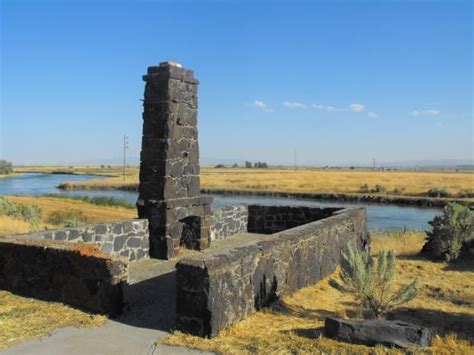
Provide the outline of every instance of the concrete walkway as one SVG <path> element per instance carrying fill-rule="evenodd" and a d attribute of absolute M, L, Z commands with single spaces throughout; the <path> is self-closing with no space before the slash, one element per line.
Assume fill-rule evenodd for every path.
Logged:
<path fill-rule="evenodd" d="M 176 305 L 175 300 L 176 279 L 175 264 L 181 258 L 186 257 L 186 253 L 175 260 L 165 261 L 150 259 L 140 261 L 130 264 L 129 277 L 129 283 L 124 290 L 126 309 L 124 315 L 116 319 L 108 320 L 105 325 L 97 328 L 81 328 L 67 327 L 56 330 L 49 336 L 40 339 L 27 341 L 18 345 L 0 352 L 3 355 L 115 355 L 190 354 L 206 354 L 197 350 L 159 345 L 154 345 L 156 340 L 167 335 L 174 327 Z M 213 252 L 230 248 L 237 244 L 257 242 L 266 236 L 245 233 L 237 235 L 220 242 L 216 242 L 208 249 L 201 253 Z M 196 252 L 187 252 L 191 255 Z"/>
<path fill-rule="evenodd" d="M 178 347 L 171 347 L 160 345 L 154 346 L 155 340 L 166 335 L 166 332 L 149 329 L 145 329 L 128 325 L 113 321 L 108 321 L 104 326 L 97 328 L 75 328 L 69 327 L 60 329 L 56 331 L 50 336 L 37 340 L 28 341 L 6 350 L 0 353 L 6 355 L 110 355 L 148 355 L 167 354 L 171 355 L 184 354 L 206 354 L 206 353 L 190 349 Z"/>

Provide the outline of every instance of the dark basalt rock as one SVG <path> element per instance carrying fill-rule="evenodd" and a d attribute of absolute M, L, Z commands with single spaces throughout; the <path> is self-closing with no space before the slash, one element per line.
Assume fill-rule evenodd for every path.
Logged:
<path fill-rule="evenodd" d="M 432 339 L 432 332 L 427 328 L 415 325 L 410 323 L 399 321 L 377 320 L 356 321 L 344 320 L 336 318 L 326 318 L 325 322 L 324 333 L 325 336 L 346 342 L 371 346 L 379 344 L 404 348 L 412 346 L 418 346 L 425 347 L 430 346 Z"/>

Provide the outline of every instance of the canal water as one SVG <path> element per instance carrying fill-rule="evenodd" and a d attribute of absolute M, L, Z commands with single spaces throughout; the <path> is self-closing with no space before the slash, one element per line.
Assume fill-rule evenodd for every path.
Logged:
<path fill-rule="evenodd" d="M 405 229 L 416 230 L 425 230 L 430 228 L 428 222 L 438 213 L 440 209 L 389 205 L 341 202 L 331 202 L 303 199 L 239 195 L 239 196 L 211 195 L 214 199 L 213 207 L 217 208 L 226 206 L 244 204 L 285 205 L 294 205 L 320 207 L 366 207 L 368 214 L 368 224 L 370 229 L 385 230 L 401 230 Z M 112 190 L 78 190 L 66 191 L 56 188 L 59 184 L 69 181 L 74 182 L 105 178 L 96 176 L 83 175 L 50 174 L 30 173 L 0 180 L 0 195 L 32 195 L 59 194 L 69 196 L 87 196 L 91 197 L 98 196 L 111 197 L 126 200 L 132 203 L 136 202 L 137 196 L 135 192 Z"/>

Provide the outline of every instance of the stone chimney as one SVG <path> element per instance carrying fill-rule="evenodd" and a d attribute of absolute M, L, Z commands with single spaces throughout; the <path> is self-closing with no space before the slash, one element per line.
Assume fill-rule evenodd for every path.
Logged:
<path fill-rule="evenodd" d="M 176 255 L 180 247 L 184 247 L 201 250 L 208 246 L 210 230 L 210 218 L 212 198 L 200 196 L 200 178 L 197 121 L 197 87 L 199 83 L 194 77 L 192 71 L 182 68 L 180 64 L 173 62 L 164 62 L 157 66 L 148 67 L 147 74 L 142 77 L 145 82 L 142 149 L 141 154 L 139 194 L 137 205 L 139 218 L 148 218 L 150 229 L 150 257 L 169 259 Z"/>

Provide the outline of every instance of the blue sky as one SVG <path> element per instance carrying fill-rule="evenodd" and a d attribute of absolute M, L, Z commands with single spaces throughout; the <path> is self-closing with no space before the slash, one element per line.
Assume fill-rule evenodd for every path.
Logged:
<path fill-rule="evenodd" d="M 373 158 L 380 162 L 445 159 L 473 159 L 472 86 L 472 5 L 470 1 L 177 1 L 23 1 L 2 0 L 1 85 L 2 95 L 0 157 L 18 164 L 71 164 L 84 161 L 104 161 L 121 156 L 121 139 L 125 132 L 130 138 L 130 156 L 138 157 L 141 143 L 141 102 L 144 86 L 141 77 L 149 66 L 167 60 L 173 60 L 194 71 L 201 84 L 199 90 L 199 126 L 201 158 L 208 161 L 227 161 L 260 160 L 275 164 L 292 163 L 295 148 L 301 163 L 328 164 L 371 164 Z"/>

